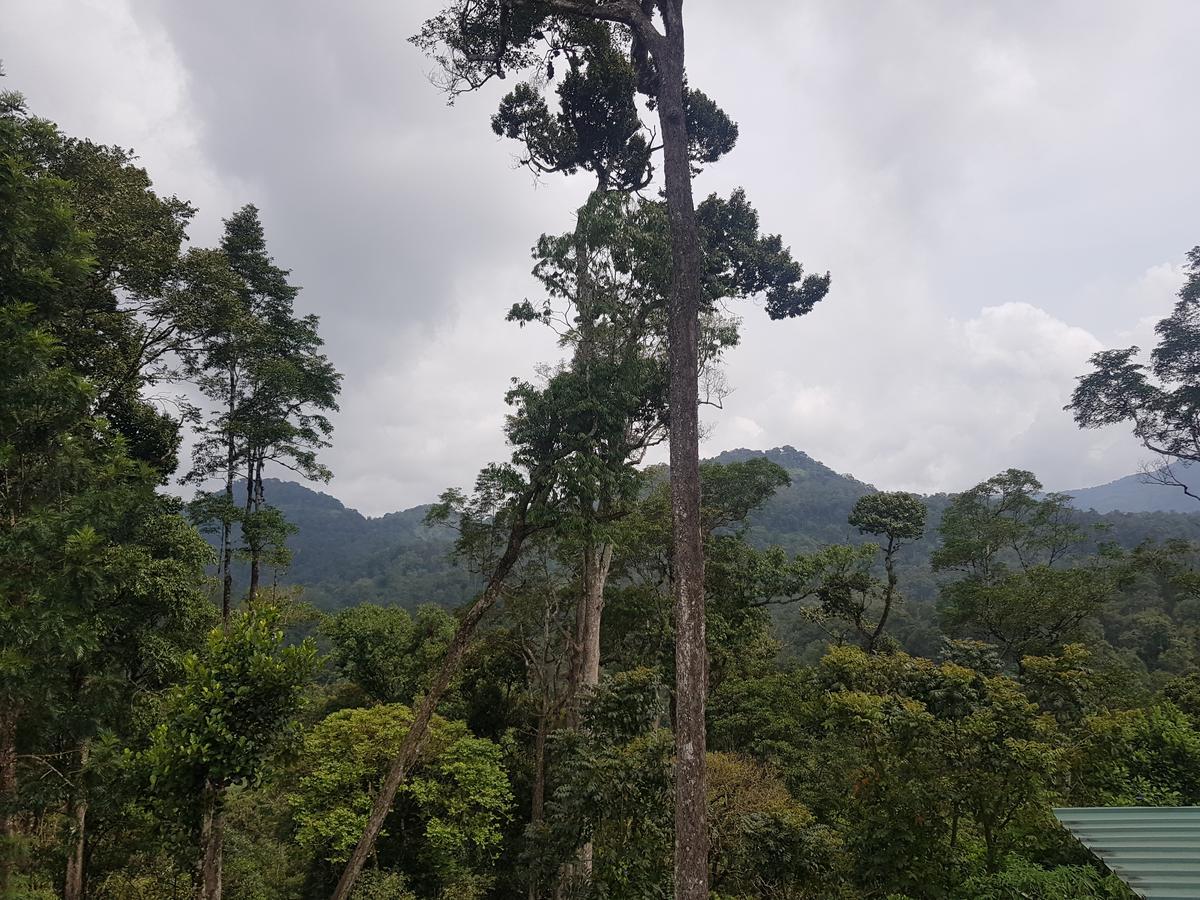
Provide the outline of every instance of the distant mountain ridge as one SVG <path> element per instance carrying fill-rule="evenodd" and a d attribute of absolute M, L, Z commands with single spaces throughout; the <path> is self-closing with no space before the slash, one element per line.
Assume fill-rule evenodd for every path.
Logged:
<path fill-rule="evenodd" d="M 370 519 L 331 496 L 296 483 L 270 479 L 264 484 L 267 502 L 279 508 L 299 531 L 288 541 L 294 557 L 289 571 L 280 574 L 280 583 L 304 585 L 306 597 L 318 607 L 334 609 L 363 602 L 392 603 L 412 607 L 428 602 L 452 608 L 468 601 L 478 587 L 477 580 L 449 557 L 455 534 L 446 527 L 428 528 L 423 521 L 429 506 L 420 506 Z M 793 553 L 808 553 L 833 543 L 860 543 L 867 539 L 846 523 L 848 514 L 859 497 L 877 490 L 875 486 L 836 471 L 802 451 L 787 445 L 766 450 L 740 448 L 719 453 L 712 461 L 725 464 L 762 456 L 784 467 L 793 483 L 780 491 L 750 518 L 749 540 L 757 546 L 778 545 Z M 1129 548 L 1146 539 L 1197 538 L 1200 534 L 1200 506 L 1178 490 L 1142 482 L 1140 476 L 1129 476 L 1106 485 L 1070 491 L 1085 526 L 1104 525 L 1103 538 Z M 937 589 L 926 563 L 937 542 L 937 528 L 951 495 L 937 494 L 923 497 L 930 512 L 925 537 L 910 548 L 902 564 L 909 572 L 906 582 L 912 599 L 931 598 Z M 1200 467 L 1193 474 L 1200 494 Z"/>
<path fill-rule="evenodd" d="M 1101 513 L 1117 511 L 1126 512 L 1176 512 L 1185 513 L 1200 512 L 1200 502 L 1184 493 L 1181 488 L 1152 482 L 1148 480 L 1146 475 L 1140 473 L 1127 476 L 1102 485 L 1063 492 L 1071 496 L 1075 506 L 1081 509 L 1093 509 Z M 1175 474 L 1194 493 L 1200 496 L 1200 466 L 1185 467 L 1179 464 L 1175 469 Z"/>
<path fill-rule="evenodd" d="M 307 599 L 322 608 L 333 608 L 364 602 L 399 603 L 410 607 L 426 602 L 455 607 L 470 598 L 476 582 L 449 558 L 455 535 L 449 528 L 424 525 L 428 504 L 370 519 L 331 496 L 297 483 L 264 478 L 264 493 L 268 503 L 280 509 L 297 531 L 287 540 L 293 559 L 287 571 L 279 573 L 280 584 L 304 585 Z M 245 572 L 236 572 L 237 585 L 246 584 Z M 214 535 L 207 535 L 211 543 L 217 542 Z M 239 495 L 245 486 L 237 485 Z"/>

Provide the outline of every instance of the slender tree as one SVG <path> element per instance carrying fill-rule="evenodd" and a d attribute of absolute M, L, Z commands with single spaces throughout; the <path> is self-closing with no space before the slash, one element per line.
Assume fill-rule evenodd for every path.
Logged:
<path fill-rule="evenodd" d="M 458 553 L 472 560 L 487 579 L 483 590 L 462 614 L 442 660 L 414 713 L 412 722 L 375 796 L 362 837 L 348 860 L 332 896 L 336 900 L 348 900 L 395 800 L 396 793 L 418 760 L 429 736 L 429 728 L 438 705 L 457 672 L 480 621 L 499 600 L 530 536 L 551 528 L 557 521 L 564 461 L 578 449 L 578 422 L 573 415 L 580 392 L 577 378 L 569 371 L 554 376 L 543 391 L 520 383 L 507 396 L 514 409 L 505 429 L 513 450 L 511 464 L 489 466 L 480 473 L 471 497 L 457 490 L 448 490 L 430 512 L 430 522 L 454 522 L 459 530 Z"/>
<path fill-rule="evenodd" d="M 262 557 L 270 545 L 282 543 L 287 529 L 278 512 L 266 506 L 263 475 L 266 464 L 280 465 L 308 479 L 328 480 L 331 474 L 317 459 L 318 450 L 327 446 L 332 427 L 325 413 L 335 410 L 341 377 L 322 353 L 317 316 L 296 317 L 293 306 L 299 289 L 288 282 L 288 272 L 276 266 L 269 255 L 257 209 L 249 204 L 226 221 L 220 253 L 198 262 L 196 290 L 207 291 L 214 299 L 193 324 L 195 341 L 187 355 L 189 369 L 214 407 L 199 426 L 200 439 L 194 447 L 193 467 L 185 479 L 200 484 L 217 474 L 224 481 L 223 494 L 203 494 L 194 508 L 197 520 L 219 522 L 221 533 L 222 611 L 228 618 L 232 597 L 233 529 L 240 525 L 250 566 L 249 599 L 258 593 Z M 239 475 L 245 479 L 245 498 L 239 508 L 233 494 Z"/>
<path fill-rule="evenodd" d="M 223 482 L 223 493 L 200 492 L 191 505 L 192 519 L 204 527 L 216 521 L 220 532 L 219 569 L 222 618 L 228 620 L 232 606 L 233 586 L 234 528 L 241 518 L 233 496 L 237 474 L 246 456 L 245 445 L 240 433 L 240 410 L 245 398 L 246 365 L 250 353 L 252 317 L 240 298 L 238 280 L 220 251 L 210 251 L 192 258 L 194 265 L 187 290 L 207 299 L 191 328 L 195 338 L 185 357 L 188 375 L 214 407 L 204 420 L 194 420 L 197 439 L 192 452 L 192 467 L 183 478 L 185 483 L 201 484 L 218 475 Z"/>
<path fill-rule="evenodd" d="M 629 339 L 615 345 L 610 332 L 621 316 L 620 304 L 632 298 L 616 295 L 621 286 L 607 265 L 614 245 L 612 223 L 627 195 L 650 184 L 652 145 L 636 106 L 636 72 L 606 23 L 573 20 L 553 38 L 552 58 L 547 62 L 547 76 L 553 77 L 555 60 L 565 61 L 566 71 L 556 89 L 559 111 L 552 114 L 542 93 L 530 83 L 522 83 L 504 98 L 492 122 L 494 132 L 522 142 L 522 163 L 536 173 L 588 171 L 595 177 L 595 188 L 578 212 L 573 235 L 554 241 L 544 238 L 538 245 L 536 274 L 547 287 L 547 301 L 540 318 L 550 320 L 553 298 L 565 300 L 566 310 L 553 310 L 561 319 L 563 344 L 569 344 L 596 413 L 603 412 L 593 389 L 606 375 L 603 366 L 637 363 L 636 355 L 653 356 L 654 345 L 646 341 L 644 314 L 632 301 L 633 314 L 623 316 Z M 610 486 L 584 476 L 579 480 L 571 540 L 580 587 L 565 709 L 575 714 L 578 697 L 597 686 L 600 672 L 600 638 L 605 589 L 614 549 L 603 524 L 617 515 Z M 616 452 L 627 460 L 596 460 L 595 472 L 609 472 L 638 456 L 663 437 L 661 403 L 652 401 L 640 412 L 642 421 L 630 421 L 627 440 L 616 447 L 591 447 L 584 457 Z M 515 307 L 509 317 L 523 323 L 534 316 L 530 304 Z M 600 332 L 611 329 L 606 342 Z"/>
<path fill-rule="evenodd" d="M 901 492 L 880 492 L 865 495 L 856 502 L 847 521 L 862 533 L 877 536 L 887 541 L 881 545 L 886 576 L 886 584 L 877 621 L 865 638 L 865 648 L 869 653 L 876 650 L 898 595 L 898 575 L 896 569 L 896 557 L 904 543 L 920 539 L 924 533 L 927 510 L 923 502 L 912 494 Z"/>
<path fill-rule="evenodd" d="M 266 509 L 262 470 L 267 463 L 278 465 L 311 480 L 328 481 L 332 473 L 317 460 L 317 451 L 327 445 L 332 428 L 326 413 L 336 410 L 341 378 L 321 351 L 323 342 L 318 333 L 319 319 L 313 315 L 297 317 L 292 307 L 299 289 L 287 281 L 288 271 L 276 266 L 267 251 L 263 230 L 256 208 L 249 204 L 228 220 L 222 248 L 234 273 L 240 278 L 243 306 L 253 312 L 256 318 L 251 357 L 247 370 L 246 395 L 241 417 L 245 447 L 246 499 L 242 524 L 250 560 L 249 598 L 254 598 L 259 586 L 261 557 L 267 544 L 279 542 L 281 524 L 277 513 Z"/>
<path fill-rule="evenodd" d="M 702 542 L 700 528 L 698 385 L 701 310 L 703 306 L 701 238 L 692 191 L 693 164 L 718 157 L 732 146 L 737 129 L 712 129 L 712 139 L 693 141 L 714 121 L 727 119 L 712 102 L 686 84 L 683 0 L 458 0 L 429 21 L 414 41 L 438 58 L 450 96 L 475 89 L 507 71 L 536 69 L 549 75 L 554 60 L 563 54 L 562 35 L 578 34 L 586 26 L 601 25 L 619 29 L 637 90 L 652 99 L 661 137 L 666 209 L 671 239 L 671 276 L 667 314 L 674 578 L 677 649 L 676 739 L 678 756 L 676 802 L 676 893 L 681 898 L 707 897 L 704 764 L 706 671 Z M 801 315 L 826 294 L 829 279 L 813 278 L 767 305 L 772 317 Z"/>

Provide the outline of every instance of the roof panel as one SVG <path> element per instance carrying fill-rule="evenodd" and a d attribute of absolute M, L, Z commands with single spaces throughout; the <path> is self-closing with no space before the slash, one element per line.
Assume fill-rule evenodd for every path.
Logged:
<path fill-rule="evenodd" d="M 1052 811 L 1066 828 L 1141 896 L 1147 900 L 1200 900 L 1200 807 L 1095 807 L 1091 808 L 1060 808 Z"/>

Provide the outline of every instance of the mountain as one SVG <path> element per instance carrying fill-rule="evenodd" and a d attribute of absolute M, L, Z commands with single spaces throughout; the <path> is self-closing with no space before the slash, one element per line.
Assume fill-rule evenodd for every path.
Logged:
<path fill-rule="evenodd" d="M 370 519 L 329 495 L 292 482 L 264 478 L 264 493 L 268 503 L 279 508 L 298 531 L 287 540 L 293 559 L 286 572 L 277 573 L 280 584 L 304 585 L 306 598 L 321 608 L 332 609 L 363 602 L 394 603 L 410 608 L 429 602 L 452 607 L 468 601 L 476 589 L 476 580 L 449 558 L 455 533 L 446 527 L 426 527 L 423 521 L 429 506 L 420 506 Z M 247 580 L 245 571 L 235 573 L 236 584 L 244 586 Z M 237 493 L 241 496 L 245 485 L 237 486 Z M 214 544 L 217 536 L 207 535 Z"/>
<path fill-rule="evenodd" d="M 1092 509 L 1101 513 L 1116 511 L 1131 512 L 1176 512 L 1185 513 L 1200 512 L 1200 501 L 1188 496 L 1179 487 L 1162 485 L 1149 480 L 1146 475 L 1138 473 L 1102 485 L 1063 492 L 1073 497 L 1074 505 L 1081 509 Z M 1187 485 L 1189 490 L 1200 496 L 1200 466 L 1186 468 L 1181 465 L 1175 467 L 1175 474 Z"/>
<path fill-rule="evenodd" d="M 304 585 L 306 598 L 321 608 L 334 609 L 362 602 L 392 603 L 411 608 L 427 602 L 452 607 L 466 602 L 478 588 L 478 581 L 448 557 L 455 537 L 450 528 L 429 528 L 422 524 L 428 505 L 369 519 L 329 495 L 294 483 L 270 479 L 264 485 L 268 502 L 278 507 L 299 531 L 288 541 L 294 555 L 290 570 L 279 575 L 279 583 Z M 833 543 L 861 543 L 867 539 L 846 523 L 856 499 L 878 489 L 849 475 L 841 474 L 796 448 L 785 446 L 767 450 L 737 449 L 721 453 L 713 461 L 725 464 L 762 456 L 784 467 L 792 481 L 751 517 L 748 539 L 757 546 L 780 545 L 791 553 L 805 553 Z M 1137 475 L 1107 485 L 1070 492 L 1080 510 L 1079 521 L 1095 537 L 1079 551 L 1092 554 L 1103 541 L 1130 548 L 1148 539 L 1200 538 L 1200 502 L 1189 508 L 1181 491 L 1140 482 Z M 939 494 L 924 497 L 929 513 L 925 537 L 905 550 L 900 565 L 908 596 L 916 601 L 934 598 L 938 587 L 927 562 L 938 542 L 937 528 L 951 495 Z M 244 572 L 236 581 L 245 585 Z"/>

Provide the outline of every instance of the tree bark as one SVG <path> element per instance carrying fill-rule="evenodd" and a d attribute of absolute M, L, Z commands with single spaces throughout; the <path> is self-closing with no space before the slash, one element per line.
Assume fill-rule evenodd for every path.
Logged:
<path fill-rule="evenodd" d="M 255 462 L 253 487 L 254 493 L 253 509 L 256 514 L 262 510 L 265 500 L 263 480 L 264 459 L 260 454 Z M 257 543 L 252 552 L 250 597 L 256 596 L 259 588 L 263 547 L 263 540 L 261 532 L 256 539 Z"/>
<path fill-rule="evenodd" d="M 996 835 L 990 822 L 985 821 L 981 827 L 985 842 L 985 871 L 990 874 L 996 874 L 999 870 L 999 849 Z"/>
<path fill-rule="evenodd" d="M 222 525 L 222 622 L 228 623 L 231 610 L 232 588 L 232 523 L 231 518 L 234 500 L 234 488 L 236 457 L 236 449 L 233 434 L 230 432 L 225 435 L 227 456 L 225 491 L 227 505 Z M 232 430 L 232 422 L 235 411 L 236 374 L 230 370 L 228 407 L 229 421 L 226 427 Z"/>
<path fill-rule="evenodd" d="M 600 643 L 602 616 L 604 605 L 604 592 L 612 560 L 613 546 L 609 542 L 586 548 L 584 556 L 584 572 L 583 613 L 579 637 L 581 660 L 579 685 L 582 696 L 598 685 L 600 673 Z"/>
<path fill-rule="evenodd" d="M 535 740 L 535 776 L 532 793 L 531 812 L 531 823 L 536 825 L 544 820 L 544 808 L 546 779 L 545 758 L 546 740 L 548 728 L 547 714 L 543 712 L 538 718 Z"/>
<path fill-rule="evenodd" d="M 74 802 L 72 830 L 73 828 L 72 846 L 68 857 L 64 882 L 63 900 L 83 900 L 85 879 L 86 824 L 87 800 L 80 798 Z"/>
<path fill-rule="evenodd" d="M 195 894 L 196 900 L 221 900 L 222 894 L 223 837 L 224 815 L 224 790 L 208 781 L 204 786 L 202 796 L 202 814 L 200 834 L 200 844 L 201 856 L 199 861 Z"/>
<path fill-rule="evenodd" d="M 254 451 L 248 453 L 246 489 L 246 496 L 243 525 L 243 537 L 250 552 L 250 581 L 247 594 L 247 602 L 253 602 L 256 597 L 259 579 L 260 535 L 253 517 L 257 510 L 255 483 L 255 466 Z"/>
<path fill-rule="evenodd" d="M 532 789 L 531 812 L 531 825 L 536 826 L 544 820 L 544 814 L 546 779 L 545 752 L 548 727 L 548 712 L 544 709 L 539 713 L 535 736 L 534 753 L 535 775 Z M 531 878 L 528 895 L 529 900 L 537 900 L 539 892 L 539 885 L 536 878 Z"/>
<path fill-rule="evenodd" d="M 592 370 L 595 357 L 595 334 L 594 283 L 590 266 L 590 251 L 587 238 L 588 217 L 602 193 L 602 184 L 594 189 L 578 212 L 574 235 L 575 273 L 575 301 L 578 325 L 578 338 L 573 361 L 575 369 L 582 373 L 589 400 L 595 401 L 592 392 Z M 579 718 L 579 701 L 586 689 L 598 682 L 598 646 L 595 678 L 588 679 L 592 665 L 589 654 L 593 631 L 598 645 L 600 609 L 595 608 L 594 596 L 595 566 L 595 544 L 585 538 L 581 564 L 581 579 L 583 588 L 577 612 L 576 630 L 569 684 L 568 710 L 571 723 L 577 726 Z M 594 495 L 580 497 L 579 513 L 594 528 Z"/>
<path fill-rule="evenodd" d="M 657 100 L 664 153 L 665 196 L 671 235 L 672 271 L 668 326 L 670 433 L 670 488 L 672 512 L 672 560 L 676 639 L 676 698 L 675 897 L 679 900 L 708 900 L 705 712 L 708 666 L 705 629 L 704 564 L 701 534 L 698 399 L 698 346 L 701 254 L 692 190 L 684 96 L 684 37 L 682 0 L 663 0 L 660 4 L 666 35 L 652 50 L 657 78 Z"/>
<path fill-rule="evenodd" d="M 17 709 L 11 705 L 0 706 L 0 897 L 8 897 L 11 888 L 17 833 L 17 819 L 15 809 L 17 797 L 17 750 L 16 745 Z"/>
<path fill-rule="evenodd" d="M 85 793 L 78 791 L 73 799 L 71 812 L 72 822 L 71 846 L 67 860 L 64 881 L 63 900 L 84 900 L 86 845 L 86 817 L 88 809 L 88 801 Z M 80 763 L 81 769 L 86 766 L 89 753 L 89 745 L 86 741 L 80 748 Z"/>
<path fill-rule="evenodd" d="M 585 547 L 583 563 L 584 573 L 577 642 L 579 657 L 578 675 L 572 699 L 572 716 L 578 723 L 580 702 L 598 685 L 600 676 L 600 639 L 605 587 L 611 563 L 613 548 L 610 543 Z M 578 856 L 577 875 L 584 880 L 591 880 L 593 860 L 593 844 L 589 841 L 581 848 Z"/>
<path fill-rule="evenodd" d="M 460 668 L 463 656 L 479 622 L 500 596 L 506 580 L 519 558 L 522 546 L 530 531 L 525 523 L 532 496 L 532 491 L 523 498 L 515 516 L 505 551 L 499 560 L 483 592 L 467 611 L 458 626 L 439 670 L 421 703 L 388 773 L 375 798 L 366 828 L 332 895 L 330 900 L 347 900 L 367 859 L 370 855 L 399 788 L 417 761 L 429 734 L 429 724 L 443 695 Z"/>
<path fill-rule="evenodd" d="M 895 599 L 898 583 L 898 577 L 895 571 L 895 554 L 896 548 L 894 540 L 890 539 L 885 552 L 885 569 L 887 582 L 879 621 L 869 637 L 867 651 L 872 653 L 876 651 L 880 639 L 885 629 Z"/>

